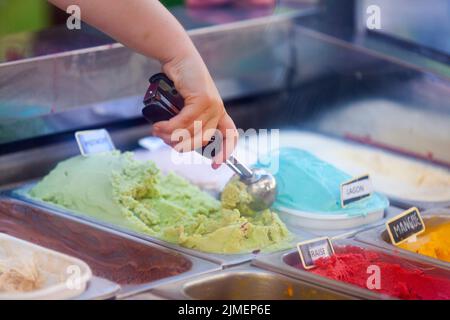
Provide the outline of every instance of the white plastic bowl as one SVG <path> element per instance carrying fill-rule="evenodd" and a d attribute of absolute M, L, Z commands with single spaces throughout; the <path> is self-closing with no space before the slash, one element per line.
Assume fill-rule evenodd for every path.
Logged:
<path fill-rule="evenodd" d="M 36 264 L 44 279 L 42 287 L 36 290 L 27 292 L 5 292 L 0 291 L 0 299 L 5 300 L 55 300 L 70 299 L 79 295 L 85 291 L 86 287 L 92 276 L 92 272 L 89 266 L 84 262 L 78 259 L 34 244 L 2 233 L 0 233 L 0 259 L 21 259 L 26 260 L 33 257 Z"/>

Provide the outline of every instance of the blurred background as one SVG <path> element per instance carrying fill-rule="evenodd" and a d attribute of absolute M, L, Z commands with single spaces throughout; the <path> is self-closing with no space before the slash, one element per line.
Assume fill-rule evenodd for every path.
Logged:
<path fill-rule="evenodd" d="M 61 24 L 65 24 L 67 18 L 66 14 L 49 3 L 45 0 L 0 0 L 0 36 L 13 33 L 28 31 L 37 31 Z M 183 4 L 183 0 L 163 0 L 162 3 L 167 6 L 170 7 Z"/>

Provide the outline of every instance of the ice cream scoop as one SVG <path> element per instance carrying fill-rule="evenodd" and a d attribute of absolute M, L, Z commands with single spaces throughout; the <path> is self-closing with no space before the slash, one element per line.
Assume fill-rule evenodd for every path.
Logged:
<path fill-rule="evenodd" d="M 184 99 L 178 92 L 174 86 L 173 82 L 163 73 L 154 74 L 150 79 L 150 84 L 143 101 L 145 106 L 142 111 L 143 115 L 148 121 L 153 123 L 168 120 L 177 115 L 184 106 Z M 276 192 L 276 182 L 274 177 L 270 174 L 260 169 L 254 171 L 241 162 L 235 156 L 230 156 L 226 163 L 247 187 L 247 193 L 252 197 L 252 201 L 248 204 L 251 209 L 258 211 L 269 208 L 275 200 Z M 220 149 L 221 139 L 214 138 L 205 146 L 197 150 L 200 154 L 209 158 L 214 157 L 216 151 Z"/>
<path fill-rule="evenodd" d="M 272 175 L 267 174 L 267 172 L 262 170 L 254 170 L 251 179 L 258 179 L 254 182 L 246 181 L 238 175 L 234 175 L 225 186 L 221 194 L 222 206 L 230 208 L 238 208 L 242 215 L 250 216 L 271 206 L 275 199 L 276 181 Z"/>

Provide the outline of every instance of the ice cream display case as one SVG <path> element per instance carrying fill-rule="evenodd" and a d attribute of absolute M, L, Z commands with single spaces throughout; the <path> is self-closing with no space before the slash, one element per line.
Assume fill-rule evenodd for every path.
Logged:
<path fill-rule="evenodd" d="M 238 147 L 238 151 L 251 161 L 256 162 L 259 155 L 269 152 L 271 148 L 299 148 L 309 152 L 321 159 L 325 160 L 343 171 L 355 176 L 367 173 L 372 177 L 373 186 L 375 190 L 387 196 L 392 204 L 402 208 L 409 208 L 413 206 L 421 208 L 433 208 L 448 207 L 450 203 L 450 191 L 449 184 L 450 174 L 447 168 L 414 158 L 405 156 L 391 151 L 332 136 L 314 133 L 314 132 L 290 129 L 280 131 L 278 145 L 270 147 L 258 144 L 258 135 L 246 137 Z"/>
<path fill-rule="evenodd" d="M 398 246 L 394 246 L 389 238 L 385 225 L 365 231 L 356 235 L 355 239 L 359 241 L 367 243 L 387 249 L 401 252 L 407 255 L 444 268 L 450 269 L 450 265 L 449 246 L 448 242 L 450 238 L 449 226 L 450 224 L 450 209 L 436 209 L 426 210 L 422 215 L 426 228 L 424 234 L 417 236 L 416 240 L 413 239 Z"/>
<path fill-rule="evenodd" d="M 338 300 L 357 299 L 348 294 L 339 294 L 334 291 L 312 284 L 296 280 L 280 274 L 276 274 L 247 265 L 219 272 L 209 273 L 203 276 L 196 277 L 189 280 L 159 286 L 150 292 L 168 299 L 174 299 L 225 300 Z"/>
<path fill-rule="evenodd" d="M 5 198 L 0 198 L 0 233 L 7 234 L 80 259 L 89 265 L 94 276 L 105 279 L 110 281 L 91 281 L 89 291 L 85 293 L 85 298 L 92 299 L 114 297 L 124 297 L 148 290 L 162 282 L 178 280 L 192 275 L 219 269 L 218 265 L 189 256 L 176 253 L 157 245 L 142 241 L 122 233 L 118 233 L 93 224 L 36 207 L 32 205 Z M 111 295 L 106 295 L 108 289 Z"/>
<path fill-rule="evenodd" d="M 450 284 L 449 273 L 447 269 L 421 262 L 395 252 L 350 240 L 336 240 L 334 244 L 335 255 L 319 261 L 315 268 L 306 270 L 300 260 L 298 252 L 294 250 L 286 252 L 276 253 L 271 256 L 259 257 L 253 262 L 254 265 L 294 277 L 298 279 L 319 285 L 367 299 L 419 299 L 428 300 L 432 299 L 443 300 L 449 300 Z M 380 282 L 377 286 L 376 278 L 372 279 L 366 274 L 374 274 L 370 266 L 376 266 L 381 272 Z"/>
<path fill-rule="evenodd" d="M 28 57 L 22 60 L 0 62 L 0 235 L 5 234 L 84 261 L 93 273 L 83 291 L 72 299 L 276 299 L 283 300 L 342 299 L 450 299 L 449 262 L 429 257 L 425 249 L 408 242 L 409 251 L 392 246 L 383 232 L 385 222 L 413 205 L 424 211 L 423 218 L 430 232 L 416 241 L 448 243 L 450 234 L 447 221 L 450 202 L 450 64 L 429 57 L 409 56 L 406 49 L 362 29 L 334 19 L 324 7 L 333 1 L 320 1 L 316 4 L 280 10 L 255 17 L 234 19 L 214 25 L 210 21 L 190 28 L 188 32 L 206 63 L 232 118 L 243 131 L 235 153 L 247 166 L 269 169 L 263 159 L 279 157 L 280 171 L 272 172 L 278 183 L 277 199 L 270 209 L 247 213 L 242 207 L 226 208 L 221 193 L 234 172 L 225 166 L 214 171 L 206 158 L 199 165 L 174 163 L 173 150 L 151 135 L 151 125 L 142 117 L 143 99 L 151 75 L 160 71 L 158 63 L 102 37 L 98 46 Z M 309 271 L 302 268 L 295 244 L 318 237 L 330 237 L 335 245 L 335 255 L 318 267 Z M 74 135 L 75 131 L 106 128 L 117 150 L 87 157 L 81 156 Z M 340 187 L 345 182 L 361 175 L 369 176 L 374 189 L 368 196 L 348 205 L 342 203 Z M 389 276 L 381 291 L 366 289 L 363 277 L 369 264 L 379 265 Z M 276 134 L 276 143 L 269 146 L 259 143 L 264 129 Z M 178 7 L 178 14 L 196 18 Z M 253 286 L 252 292 L 242 290 L 243 286 Z M 347 273 L 358 274 L 353 281 Z"/>
<path fill-rule="evenodd" d="M 56 214 L 81 219 L 85 221 L 109 228 L 131 236 L 194 256 L 198 257 L 219 265 L 221 267 L 226 268 L 248 262 L 258 255 L 272 251 L 294 246 L 296 242 L 312 238 L 315 236 L 307 230 L 298 229 L 287 226 L 289 235 L 282 235 L 283 230 L 278 230 L 277 222 L 274 220 L 272 237 L 286 238 L 279 243 L 274 241 L 275 246 L 272 248 L 256 250 L 240 253 L 238 252 L 234 253 L 235 243 L 243 242 L 236 234 L 236 239 L 222 240 L 221 237 L 212 235 L 211 240 L 206 237 L 204 241 L 228 241 L 228 248 L 233 251 L 229 253 L 215 252 L 216 248 L 222 248 L 222 245 L 215 246 L 211 243 L 206 243 L 201 246 L 199 242 L 196 247 L 187 247 L 179 243 L 175 243 L 171 242 L 166 239 L 161 239 L 161 235 L 157 236 L 135 227 L 122 222 L 113 221 L 104 217 L 96 217 L 86 213 L 73 211 L 32 198 L 27 193 L 31 188 L 30 184 L 23 188 L 17 189 L 8 194 L 14 198 L 33 205 L 46 211 Z M 261 228 L 270 228 L 269 224 Z M 254 240 L 258 244 L 257 234 Z M 261 245 L 263 245 L 266 240 L 261 240 Z M 219 229 L 219 233 L 227 229 Z M 245 246 L 241 247 L 245 250 Z M 255 225 L 256 229 L 259 226 Z M 277 236 L 276 234 L 282 232 Z"/>

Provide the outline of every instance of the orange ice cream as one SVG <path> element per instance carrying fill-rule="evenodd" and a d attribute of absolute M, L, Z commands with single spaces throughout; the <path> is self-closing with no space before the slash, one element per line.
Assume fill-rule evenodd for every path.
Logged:
<path fill-rule="evenodd" d="M 426 227 L 426 231 L 417 237 L 417 241 L 413 242 L 405 242 L 399 245 L 400 248 L 420 254 L 428 256 L 445 261 L 450 262 L 450 222 L 446 222 L 435 226 Z"/>

